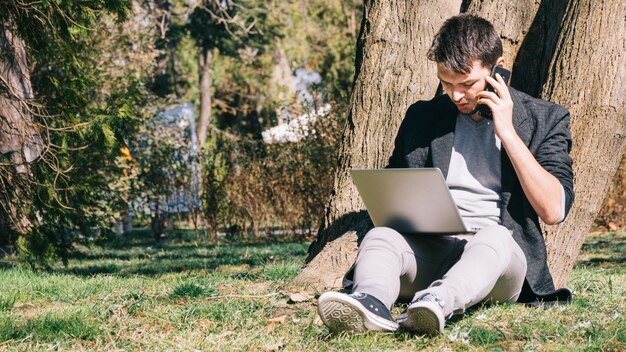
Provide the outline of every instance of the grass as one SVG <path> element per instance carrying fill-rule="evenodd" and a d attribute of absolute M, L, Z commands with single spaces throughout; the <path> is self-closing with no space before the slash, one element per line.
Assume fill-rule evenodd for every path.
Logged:
<path fill-rule="evenodd" d="M 465 316 L 446 325 L 445 334 L 432 339 L 403 332 L 391 334 L 330 334 L 317 318 L 314 298 L 300 303 L 289 303 L 289 294 L 302 290 L 291 282 L 299 271 L 305 257 L 308 244 L 295 242 L 274 244 L 201 244 L 186 236 L 157 245 L 146 232 L 139 231 L 94 248 L 82 250 L 67 268 L 59 267 L 53 272 L 35 272 L 19 268 L 14 262 L 5 260 L 0 271 L 0 350 L 19 351 L 63 350 L 68 351 L 94 350 L 103 351 L 147 350 L 198 351 L 271 351 L 382 350 L 405 351 L 421 349 L 434 351 L 626 351 L 626 233 L 613 233 L 588 236 L 568 285 L 576 293 L 573 302 L 566 306 L 531 308 L 513 304 L 479 307 L 468 312 Z"/>

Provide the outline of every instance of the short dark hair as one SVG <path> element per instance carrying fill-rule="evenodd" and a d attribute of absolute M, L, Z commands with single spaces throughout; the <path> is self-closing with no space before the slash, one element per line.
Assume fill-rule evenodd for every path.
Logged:
<path fill-rule="evenodd" d="M 491 23 L 485 19 L 477 16 L 466 14 L 462 14 L 450 18 L 446 20 L 434 38 L 431 46 L 427 54 L 428 59 L 442 64 L 447 68 L 458 73 L 467 73 L 471 71 L 472 64 L 475 60 L 479 60 L 484 67 L 490 67 L 496 64 L 498 58 L 502 56 L 503 52 L 502 43 L 500 37 Z"/>

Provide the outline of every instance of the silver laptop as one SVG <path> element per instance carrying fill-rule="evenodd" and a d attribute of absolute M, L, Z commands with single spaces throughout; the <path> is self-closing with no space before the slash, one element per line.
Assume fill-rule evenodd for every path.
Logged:
<path fill-rule="evenodd" d="M 350 169 L 350 174 L 366 207 L 369 215 L 375 226 L 384 226 L 392 228 L 402 233 L 420 233 L 437 234 L 466 233 L 471 232 L 465 227 L 442 174 L 438 168 L 427 168 L 409 169 Z"/>

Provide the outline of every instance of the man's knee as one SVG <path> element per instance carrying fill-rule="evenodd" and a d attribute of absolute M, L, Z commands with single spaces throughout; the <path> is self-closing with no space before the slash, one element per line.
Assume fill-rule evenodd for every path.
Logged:
<path fill-rule="evenodd" d="M 402 247 L 406 246 L 406 241 L 402 235 L 396 231 L 390 228 L 386 227 L 375 227 L 368 232 L 365 236 L 359 248 L 361 250 L 373 246 L 381 246 Z"/>
<path fill-rule="evenodd" d="M 465 248 L 467 250 L 475 246 L 485 246 L 491 248 L 496 254 L 503 265 L 511 260 L 516 244 L 510 232 L 506 227 L 499 225 L 495 225 L 482 230 L 476 233 L 469 241 Z"/>
<path fill-rule="evenodd" d="M 511 232 L 505 227 L 500 225 L 496 225 L 484 229 L 476 233 L 472 239 L 469 242 L 468 246 L 475 245 L 479 244 L 486 245 L 493 248 L 497 252 L 506 251 L 511 249 L 511 244 L 515 241 L 512 237 Z"/>

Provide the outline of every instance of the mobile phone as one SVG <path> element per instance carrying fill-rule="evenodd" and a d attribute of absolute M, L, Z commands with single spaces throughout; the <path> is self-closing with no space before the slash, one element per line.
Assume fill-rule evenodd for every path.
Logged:
<path fill-rule="evenodd" d="M 491 72 L 490 76 L 496 80 L 496 73 L 500 74 L 507 86 L 508 86 L 510 81 L 511 71 L 499 66 L 494 65 Z M 493 118 L 491 109 L 487 105 L 483 104 L 479 104 L 477 111 L 482 117 L 489 119 Z M 486 91 L 494 92 L 493 87 L 487 83 L 485 90 Z"/>

